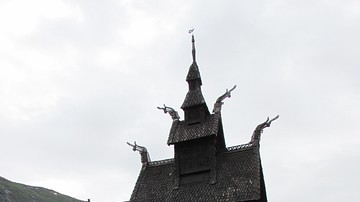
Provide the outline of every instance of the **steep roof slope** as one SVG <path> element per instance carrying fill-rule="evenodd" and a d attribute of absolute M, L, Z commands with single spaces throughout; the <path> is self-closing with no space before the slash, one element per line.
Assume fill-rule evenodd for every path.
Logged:
<path fill-rule="evenodd" d="M 207 172 L 192 174 L 181 179 L 181 186 L 177 189 L 174 188 L 175 179 L 174 172 L 174 162 L 172 159 L 164 161 L 151 162 L 145 167 L 141 171 L 130 201 L 256 201 L 265 196 L 261 201 L 266 201 L 266 197 L 260 160 L 259 145 L 245 144 L 229 148 L 217 157 L 217 180 L 216 184 L 209 184 L 208 177 L 209 173 Z"/>

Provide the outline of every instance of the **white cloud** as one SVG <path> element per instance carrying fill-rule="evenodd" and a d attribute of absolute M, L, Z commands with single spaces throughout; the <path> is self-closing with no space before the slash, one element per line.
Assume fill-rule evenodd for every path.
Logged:
<path fill-rule="evenodd" d="M 14 1 L 6 1 L 1 3 L 2 5 L 0 9 L 0 24 L 3 30 L 1 37 L 2 39 L 4 34 L 14 36 L 22 36 L 34 33 L 41 22 L 45 20 L 56 20 L 60 19 L 69 18 L 76 21 L 81 21 L 81 13 L 78 7 L 73 7 L 59 0 L 48 1 L 44 0 L 26 1 L 16 0 Z"/>

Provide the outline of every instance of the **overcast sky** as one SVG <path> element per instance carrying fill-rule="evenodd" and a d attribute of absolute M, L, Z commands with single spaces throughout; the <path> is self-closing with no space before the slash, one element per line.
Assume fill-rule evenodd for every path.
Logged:
<path fill-rule="evenodd" d="M 302 1 L 229 1 L 183 1 L 109 0 L 102 1 L 88 0 L 32 0 L 0 0 L 0 150 L 1 156 L 0 175 L 14 181 L 36 186 L 46 187 L 83 200 L 90 198 L 95 202 L 111 202 L 128 200 L 137 179 L 141 166 L 139 154 L 132 151 L 125 141 L 134 141 L 148 148 L 152 161 L 173 157 L 173 148 L 166 145 L 172 118 L 155 107 L 165 104 L 178 110 L 183 119 L 183 113 L 180 107 L 187 91 L 186 75 L 191 62 L 191 38 L 187 30 L 195 28 L 197 59 L 203 82 L 203 93 L 210 111 L 217 97 L 236 84 L 237 88 L 225 102 L 222 112 L 226 143 L 230 146 L 247 143 L 255 127 L 268 117 L 281 116 L 262 134 L 261 153 L 268 199 L 275 202 L 320 202 L 357 201 L 360 184 L 360 138 L 358 126 L 360 118 L 360 0 Z"/>

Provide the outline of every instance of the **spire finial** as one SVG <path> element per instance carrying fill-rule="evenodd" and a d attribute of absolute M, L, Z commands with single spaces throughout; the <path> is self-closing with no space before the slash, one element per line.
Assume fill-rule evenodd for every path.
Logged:
<path fill-rule="evenodd" d="M 196 56 L 195 58 L 196 54 L 195 47 L 195 43 L 194 34 L 192 34 L 192 52 L 193 62 L 196 62 Z M 189 34 L 191 34 L 194 30 L 195 29 L 191 29 L 190 31 L 189 29 Z"/>

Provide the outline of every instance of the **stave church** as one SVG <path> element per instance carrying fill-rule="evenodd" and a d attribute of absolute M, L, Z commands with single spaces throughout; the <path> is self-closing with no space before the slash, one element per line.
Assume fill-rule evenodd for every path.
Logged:
<path fill-rule="evenodd" d="M 236 86 L 226 92 L 217 99 L 210 113 L 201 90 L 202 82 L 198 66 L 196 60 L 196 56 L 194 35 L 192 35 L 192 62 L 187 75 L 188 91 L 181 107 L 184 112 L 184 119 L 180 120 L 179 113 L 169 106 L 157 107 L 170 115 L 172 122 L 167 142 L 168 145 L 172 145 L 174 149 L 174 158 L 157 161 L 151 161 L 147 149 L 134 143 L 127 143 L 136 151 L 140 151 L 142 166 L 130 199 L 131 202 L 158 201 L 178 202 L 201 201 L 207 202 L 216 201 L 266 202 L 267 198 L 262 166 L 260 156 L 260 137 L 263 129 L 270 126 L 271 122 L 278 118 L 268 119 L 256 127 L 249 142 L 239 145 L 226 147 L 222 123 L 221 109 L 225 99 L 230 97 Z"/>

